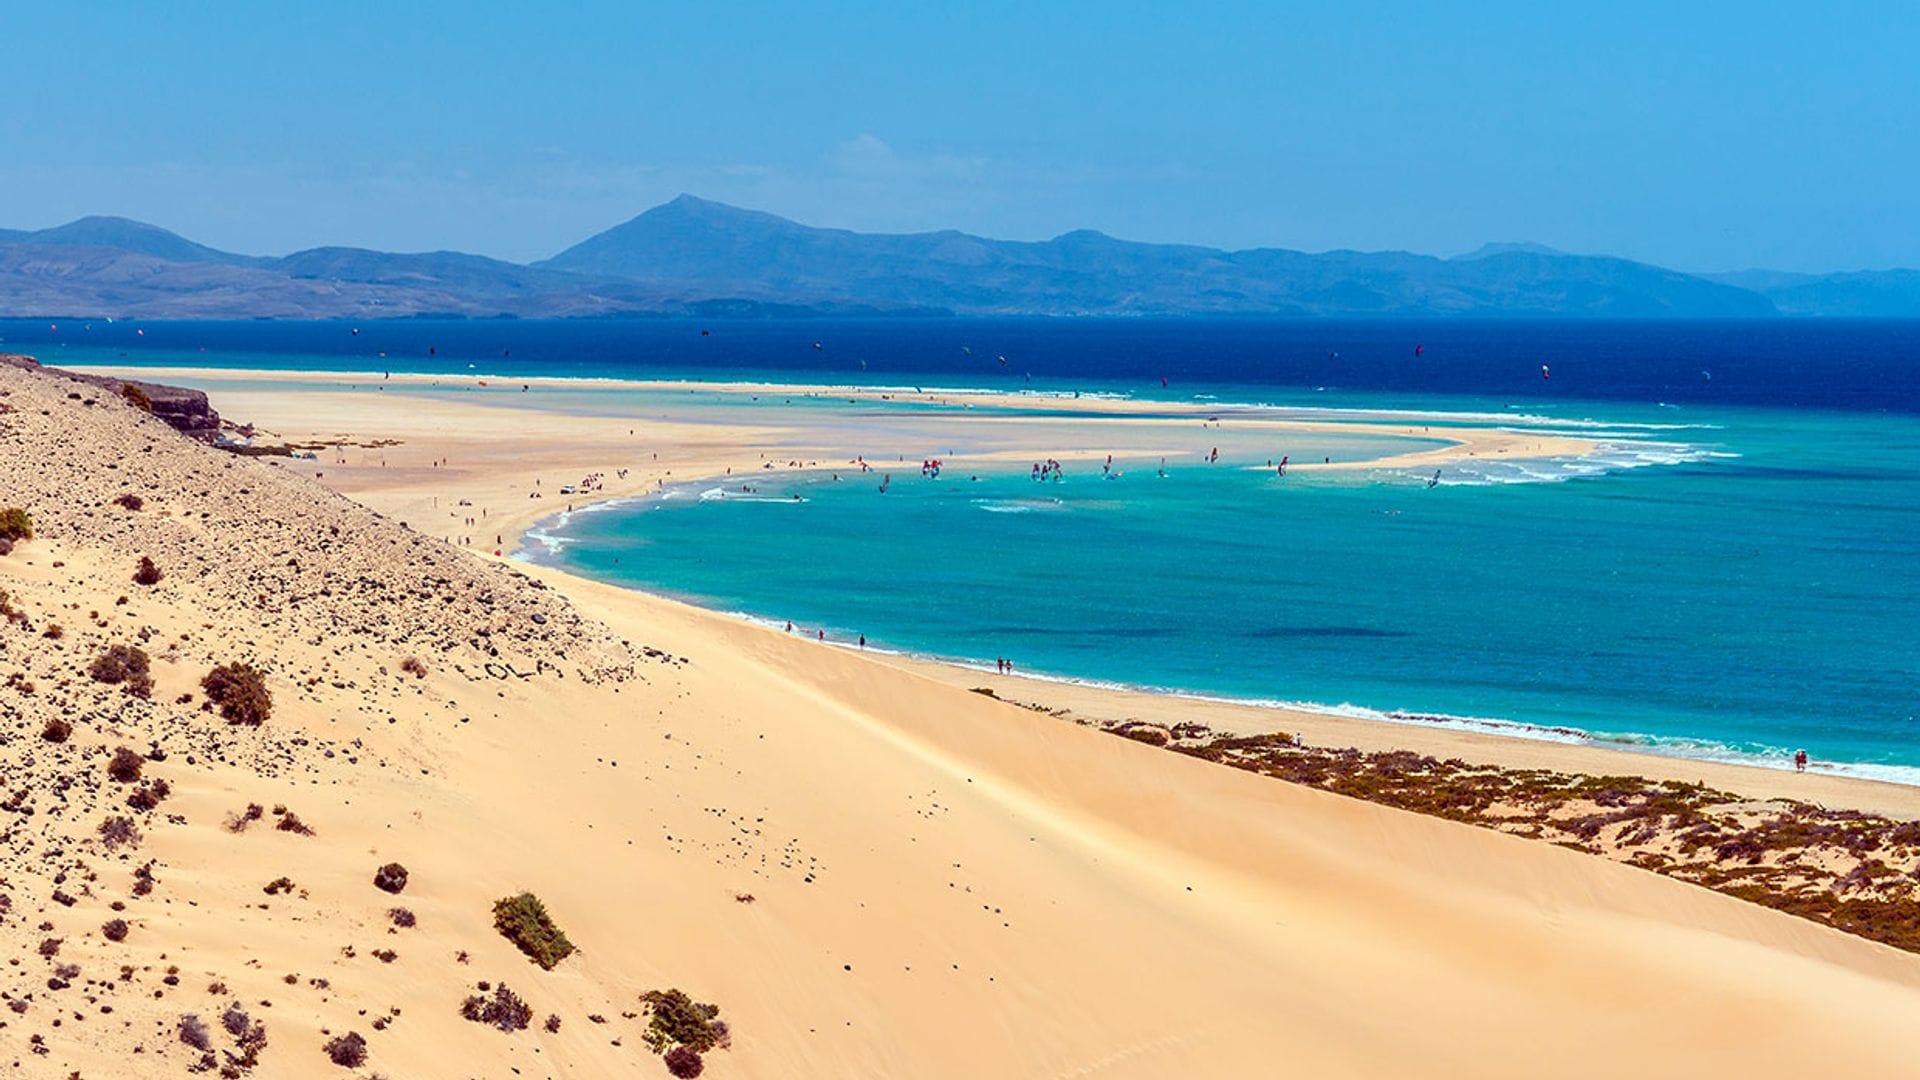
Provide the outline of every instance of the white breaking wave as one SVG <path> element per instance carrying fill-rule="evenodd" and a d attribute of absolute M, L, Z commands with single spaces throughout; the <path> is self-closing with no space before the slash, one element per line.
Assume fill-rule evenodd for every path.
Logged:
<path fill-rule="evenodd" d="M 755 492 L 745 492 L 718 487 L 714 487 L 699 492 L 698 499 L 702 503 L 719 501 L 794 505 L 806 502 L 806 498 L 795 495 L 778 496 Z"/>
<path fill-rule="evenodd" d="M 983 499 L 971 500 L 972 504 L 982 510 L 991 513 L 1008 513 L 1012 514 L 1057 511 L 1066 509 L 1066 505 L 1062 500 L 1050 498 L 1006 499 Z"/>
<path fill-rule="evenodd" d="M 1439 486 L 1481 486 L 1536 483 L 1557 483 L 1635 469 L 1738 457 L 1738 454 L 1695 444 L 1633 439 L 1600 439 L 1590 453 L 1539 458 L 1513 459 L 1471 457 L 1456 459 L 1439 468 Z M 1373 474 L 1384 483 L 1430 483 L 1435 475 L 1431 469 L 1403 468 L 1378 470 Z"/>

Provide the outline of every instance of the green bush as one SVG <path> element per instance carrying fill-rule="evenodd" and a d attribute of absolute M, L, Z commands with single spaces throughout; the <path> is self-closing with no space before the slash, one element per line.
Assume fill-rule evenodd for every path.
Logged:
<path fill-rule="evenodd" d="M 685 993 L 677 988 L 664 991 L 650 991 L 640 996 L 650 1015 L 648 1028 L 641 1038 L 656 1052 L 662 1052 L 671 1047 L 685 1047 L 698 1054 L 729 1045 L 729 1032 L 725 1022 L 718 1020 L 719 1008 L 714 1005 L 695 1002 Z"/>
<path fill-rule="evenodd" d="M 497 900 L 493 910 L 496 929 L 541 967 L 550 970 L 573 951 L 574 947 L 552 920 L 540 900 L 530 892 Z"/>
<path fill-rule="evenodd" d="M 246 663 L 234 663 L 215 667 L 202 679 L 201 685 L 207 696 L 229 723 L 258 726 L 271 716 L 272 697 L 259 670 Z"/>
<path fill-rule="evenodd" d="M 16 507 L 0 508 L 0 539 L 13 540 L 23 540 L 32 539 L 34 535 L 31 518 L 23 509 Z"/>

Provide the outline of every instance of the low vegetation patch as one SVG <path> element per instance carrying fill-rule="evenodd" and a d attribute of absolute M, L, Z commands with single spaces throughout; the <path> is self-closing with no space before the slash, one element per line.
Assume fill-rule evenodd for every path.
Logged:
<path fill-rule="evenodd" d="M 309 826 L 296 814 L 291 811 L 287 811 L 279 817 L 275 827 L 278 831 L 288 832 L 303 836 L 314 836 L 314 830 Z"/>
<path fill-rule="evenodd" d="M 1553 843 L 1702 886 L 1908 951 L 1920 954 L 1920 821 L 1902 821 L 1851 810 L 1833 810 L 1793 799 L 1753 800 L 1700 784 L 1491 766 L 1406 752 L 1307 746 L 1289 734 L 1216 737 L 1202 725 L 1182 724 L 1170 730 L 1171 751 L 1379 804 Z"/>
<path fill-rule="evenodd" d="M 142 836 L 131 819 L 123 815 L 110 815 L 101 822 L 97 829 L 98 834 L 107 848 L 112 850 L 122 846 L 137 845 Z"/>
<path fill-rule="evenodd" d="M 0 508 L 0 540 L 16 541 L 33 539 L 34 535 L 32 520 L 25 510 L 17 507 Z"/>
<path fill-rule="evenodd" d="M 478 985 L 482 993 L 467 997 L 461 1004 L 460 1013 L 465 1019 L 489 1025 L 507 1033 L 528 1028 L 534 1012 L 529 1005 L 503 983 L 493 987 L 491 995 L 486 994 L 490 985 L 483 982 Z"/>
<path fill-rule="evenodd" d="M 129 694 L 145 698 L 151 695 L 153 682 L 150 673 L 150 660 L 147 654 L 137 646 L 117 644 L 110 646 L 93 660 L 89 668 L 89 675 L 96 682 L 122 685 Z"/>
<path fill-rule="evenodd" d="M 663 1062 L 671 1075 L 682 1080 L 691 1080 L 701 1075 L 704 1070 L 704 1061 L 699 1053 L 686 1046 L 674 1046 L 663 1055 Z"/>
<path fill-rule="evenodd" d="M 408 881 L 408 870 L 401 864 L 394 862 L 383 865 L 377 870 L 373 879 L 373 884 L 383 891 L 396 895 L 403 891 Z"/>
<path fill-rule="evenodd" d="M 648 1017 L 648 1027 L 642 1038 L 657 1054 L 673 1048 L 684 1048 L 697 1055 L 730 1045 L 730 1032 L 725 1022 L 718 1019 L 720 1009 L 715 1005 L 695 1002 L 686 992 L 676 989 L 647 991 L 640 997 Z"/>
<path fill-rule="evenodd" d="M 133 577 L 135 583 L 145 586 L 151 586 L 157 584 L 164 576 L 163 572 L 155 564 L 150 557 L 142 555 L 138 561 Z"/>
<path fill-rule="evenodd" d="M 230 813 L 225 820 L 225 827 L 229 832 L 238 833 L 243 832 L 255 821 L 259 820 L 264 816 L 265 808 L 257 803 L 250 803 L 243 811 Z"/>
<path fill-rule="evenodd" d="M 107 767 L 107 771 L 110 777 L 119 783 L 132 783 L 139 780 L 145 763 L 145 757 L 125 746 L 115 749 Z"/>
<path fill-rule="evenodd" d="M 331 1062 L 342 1067 L 357 1068 L 365 1063 L 367 1056 L 367 1043 L 363 1036 L 354 1031 L 327 1041 L 324 1045 L 324 1051 Z"/>
<path fill-rule="evenodd" d="M 138 787 L 128 795 L 127 803 L 131 808 L 145 812 L 155 810 L 162 801 L 171 794 L 170 784 L 164 778 L 152 778 L 140 782 Z"/>
<path fill-rule="evenodd" d="M 144 505 L 143 497 L 133 493 L 124 493 L 114 500 L 115 504 L 130 511 L 140 511 Z"/>
<path fill-rule="evenodd" d="M 229 723 L 256 726 L 265 722 L 271 716 L 272 700 L 262 672 L 247 663 L 237 662 L 212 668 L 200 683 L 209 701 Z"/>
<path fill-rule="evenodd" d="M 554 923 L 539 899 L 528 891 L 496 901 L 493 911 L 495 928 L 544 969 L 550 970 L 575 950 L 574 946 Z"/>

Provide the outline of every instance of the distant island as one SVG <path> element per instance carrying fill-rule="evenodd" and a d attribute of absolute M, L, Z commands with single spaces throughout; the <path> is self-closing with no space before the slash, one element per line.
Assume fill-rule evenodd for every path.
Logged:
<path fill-rule="evenodd" d="M 1450 259 L 1402 252 L 1243 250 L 1131 242 L 1084 229 L 1039 242 L 999 241 L 959 232 L 876 234 L 811 227 L 777 216 L 683 195 L 529 266 L 458 252 L 395 253 L 326 246 L 277 257 L 240 255 L 204 246 L 159 227 L 115 217 L 90 217 L 40 231 L 0 229 L 0 316 L 326 319 L 438 316 L 503 317 L 902 315 L 1740 318 L 1783 316 L 1920 317 L 1920 269 L 1804 274 L 1758 270 L 1699 276 L 1614 257 L 1571 254 L 1532 244 L 1492 244 Z"/>

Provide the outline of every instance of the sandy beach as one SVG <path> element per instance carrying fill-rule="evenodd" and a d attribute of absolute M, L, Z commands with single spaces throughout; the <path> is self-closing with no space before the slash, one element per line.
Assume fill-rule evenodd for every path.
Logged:
<path fill-rule="evenodd" d="M 318 462 L 267 458 L 430 535 L 440 535 L 485 557 L 513 557 L 529 529 L 564 510 L 651 493 L 668 484 L 799 470 L 842 471 L 855 454 L 866 454 L 876 471 L 938 453 L 943 425 L 999 426 L 1003 448 L 953 459 L 950 469 L 1052 458 L 1096 462 L 1109 453 L 1154 454 L 1182 444 L 1192 465 L 1224 431 L 1320 432 L 1448 441 L 1441 449 L 1389 450 L 1378 458 L 1293 468 L 1345 470 L 1440 467 L 1467 456 L 1542 458 L 1591 452 L 1593 440 L 1474 426 L 1419 427 L 1366 420 L 1274 419 L 1285 410 L 1088 397 L 973 392 L 935 397 L 989 407 L 1089 414 L 1066 430 L 1035 418 L 926 414 L 902 446 L 876 446 L 855 413 L 774 412 L 760 425 L 713 423 L 685 412 L 590 415 L 562 405 L 541 407 L 529 387 L 544 391 L 614 390 L 735 395 L 745 401 L 772 399 L 877 401 L 899 396 L 894 389 L 753 383 L 536 379 L 335 373 L 91 367 L 90 372 L 166 379 L 209 390 L 222 411 L 262 428 L 261 442 L 345 443 L 319 452 Z M 1778 770 L 1433 725 L 1386 723 L 1336 714 L 999 676 L 989 671 L 876 652 L 870 658 L 963 688 L 987 686 L 1015 700 L 1100 721 L 1151 714 L 1169 723 L 1198 722 L 1233 733 L 1292 732 L 1318 743 L 1461 756 L 1511 767 L 1598 773 L 1628 769 L 1638 774 L 1902 816 L 1920 817 L 1920 787 L 1824 773 L 1788 776 Z M 600 478 L 594 491 L 563 497 L 557 489 L 589 474 Z M 577 589 L 575 576 L 523 566 Z M 1092 445 L 1067 446 L 1037 440 L 1064 436 Z M 381 386 L 430 392 L 387 397 Z"/>
<path fill-rule="evenodd" d="M 1111 445 L 1052 446 L 1069 425 L 983 415 L 942 416 L 914 440 L 817 421 L 753 425 L 544 409 L 520 385 L 401 394 L 353 376 L 324 391 L 275 388 L 313 374 L 139 372 L 207 390 L 224 416 L 260 427 L 259 441 L 321 446 L 314 460 L 234 457 L 183 439 L 147 415 L 47 377 L 0 369 L 0 504 L 31 512 L 37 534 L 0 559 L 0 583 L 18 617 L 0 621 L 0 690 L 9 800 L 0 929 L 12 965 L 0 979 L 2 1061 L 22 1076 L 176 1076 L 201 1059 L 177 1034 L 183 1014 L 205 1016 L 217 1055 L 246 1053 L 220 1018 L 235 1005 L 266 1032 L 255 1076 L 343 1076 L 321 1047 L 349 1030 L 368 1041 L 364 1076 L 664 1075 L 638 995 L 675 986 L 720 1008 L 732 1046 L 707 1052 L 707 1077 L 1035 1077 L 1900 1075 L 1920 994 L 1920 956 L 1606 858 L 1258 776 L 1105 734 L 1097 725 L 1134 717 L 1574 773 L 1625 773 L 1920 819 L 1920 789 L 1493 735 L 1047 683 L 840 648 L 510 559 L 529 526 L 562 510 L 689 480 L 938 454 L 942 425 L 969 425 L 988 460 L 1200 451 L 1215 432 L 1208 411 L 1077 422 Z M 536 893 L 579 952 L 543 971 L 493 929 L 492 904 L 522 890 Z M 199 682 L 210 666 L 239 660 L 264 669 L 273 713 L 260 727 L 223 723 Z M 1580 453 L 1580 439 L 1449 427 L 1417 460 Z M 140 698 L 86 676 L 100 650 L 137 642 L 152 656 L 152 693 Z M 509 984 L 533 1010 L 527 1030 L 493 1031 L 459 1011 L 481 983 Z M 157 808 L 126 810 L 131 788 L 105 771 L 121 745 L 171 788 Z M 1223 415 L 1218 424 L 1310 432 L 1318 422 Z M 411 871 L 399 895 L 370 883 L 389 861 Z M 1406 424 L 1333 424 L 1347 434 L 1411 435 Z M 110 842 L 101 822 L 124 814 L 140 837 Z M 166 573 L 151 587 L 129 579 L 143 554 Z M 44 724 L 69 716 L 72 735 L 49 742 Z"/>

